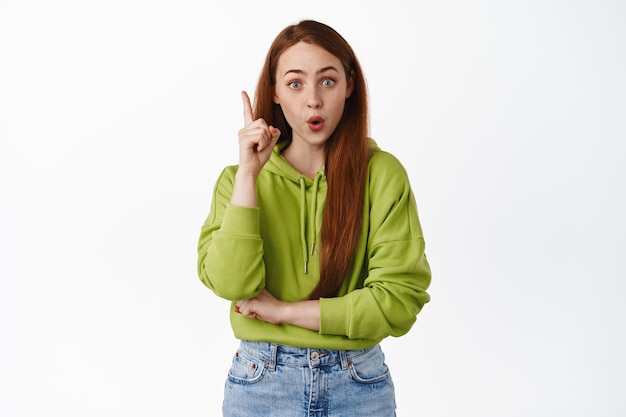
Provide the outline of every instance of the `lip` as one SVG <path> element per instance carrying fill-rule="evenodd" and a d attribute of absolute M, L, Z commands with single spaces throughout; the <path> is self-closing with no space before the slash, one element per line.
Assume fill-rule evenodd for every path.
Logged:
<path fill-rule="evenodd" d="M 317 132 L 323 129 L 324 125 L 324 119 L 318 116 L 312 116 L 314 117 L 310 117 L 307 121 L 307 123 L 309 127 L 313 132 Z"/>

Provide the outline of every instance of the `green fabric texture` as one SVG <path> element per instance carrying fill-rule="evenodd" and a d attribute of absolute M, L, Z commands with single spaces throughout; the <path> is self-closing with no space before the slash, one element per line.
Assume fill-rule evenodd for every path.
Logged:
<path fill-rule="evenodd" d="M 410 330 L 424 304 L 431 300 L 427 290 L 431 281 L 431 272 L 425 253 L 425 246 L 415 201 L 405 169 L 396 157 L 382 150 L 372 141 L 373 152 L 369 164 L 364 207 L 364 225 L 354 264 L 338 296 L 320 299 L 320 332 L 285 324 L 276 325 L 244 317 L 231 309 L 230 318 L 235 337 L 241 339 L 323 349 L 355 350 L 373 346 L 388 336 L 401 336 Z M 210 213 L 201 229 L 198 247 L 198 274 L 202 282 L 218 296 L 234 302 L 255 296 L 264 288 L 279 299 L 287 301 L 305 300 L 319 280 L 319 237 L 327 185 L 324 170 L 320 170 L 313 179 L 301 176 L 281 155 L 280 146 L 276 146 L 270 159 L 257 178 L 257 208 L 240 207 L 229 204 L 237 166 L 225 167 L 215 185 Z"/>

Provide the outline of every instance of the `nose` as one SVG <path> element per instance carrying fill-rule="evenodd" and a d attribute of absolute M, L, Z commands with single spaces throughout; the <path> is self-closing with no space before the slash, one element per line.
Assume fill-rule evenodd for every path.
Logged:
<path fill-rule="evenodd" d="M 317 109 L 321 108 L 322 104 L 322 100 L 320 95 L 317 89 L 316 88 L 311 88 L 307 97 L 307 105 L 308 107 L 313 109 Z"/>

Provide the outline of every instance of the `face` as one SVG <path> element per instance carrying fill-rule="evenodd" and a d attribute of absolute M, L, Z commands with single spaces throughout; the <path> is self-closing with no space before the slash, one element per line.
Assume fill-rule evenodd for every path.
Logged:
<path fill-rule="evenodd" d="M 348 80 L 342 65 L 338 58 L 319 46 L 301 42 L 289 48 L 280 56 L 277 67 L 274 102 L 280 105 L 287 120 L 293 131 L 292 145 L 301 146 L 301 145 L 322 146 L 334 131 L 342 117 L 346 100 L 352 92 L 353 85 L 352 80 Z"/>

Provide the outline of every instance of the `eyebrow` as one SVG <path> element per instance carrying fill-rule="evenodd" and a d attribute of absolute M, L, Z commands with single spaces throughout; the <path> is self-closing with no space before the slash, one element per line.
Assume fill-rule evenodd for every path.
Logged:
<path fill-rule="evenodd" d="M 292 69 L 287 71 L 283 74 L 283 78 L 284 77 L 291 73 L 306 75 L 307 75 L 307 72 L 302 70 L 296 69 Z M 316 74 L 321 74 L 328 71 L 332 71 L 339 72 L 334 66 L 328 66 L 321 69 L 317 71 L 316 70 Z"/>

